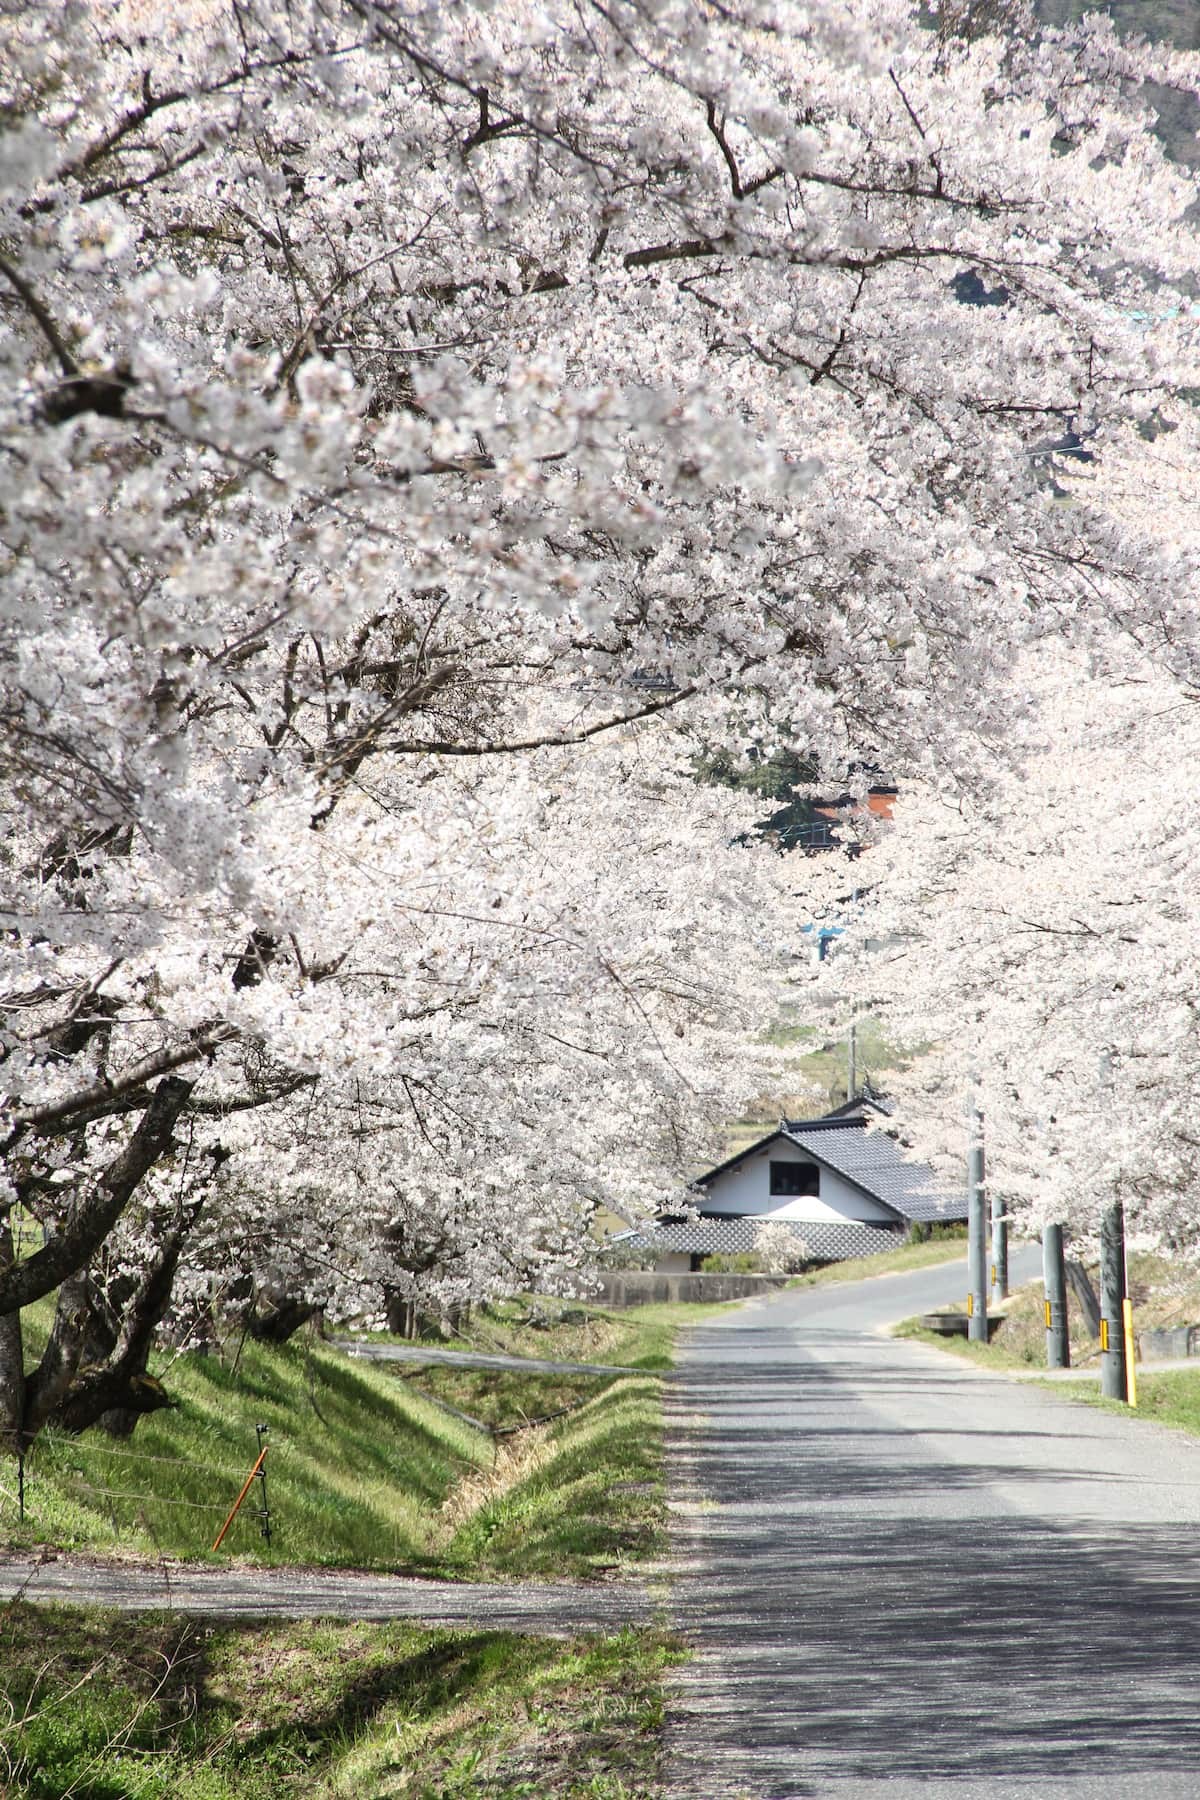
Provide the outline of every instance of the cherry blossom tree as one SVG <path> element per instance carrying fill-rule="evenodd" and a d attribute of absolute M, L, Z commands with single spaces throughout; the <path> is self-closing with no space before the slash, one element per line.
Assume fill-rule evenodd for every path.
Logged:
<path fill-rule="evenodd" d="M 1191 185 L 1150 136 L 1141 84 L 1195 87 L 1193 62 L 1121 42 L 1100 19 L 1038 35 L 1022 6 L 948 8 L 930 25 L 897 0 L 705 9 L 680 0 L 429 5 L 413 0 L 122 0 L 121 5 L 27 5 L 4 12 L 0 218 L 0 625 L 9 1200 L 0 1252 L 0 1382 L 5 1436 L 156 1402 L 144 1356 L 173 1291 L 221 1281 L 224 1249 L 238 1244 L 237 1275 L 313 1304 L 353 1283 L 398 1286 L 466 1296 L 530 1268 L 571 1268 L 588 1205 L 646 1200 L 668 1161 L 682 1168 L 740 1065 L 733 1045 L 779 951 L 780 863 L 731 843 L 748 825 L 731 796 L 703 795 L 683 773 L 692 750 L 793 750 L 831 771 L 867 764 L 969 775 L 1010 728 L 1015 658 L 1047 633 L 1074 632 L 1118 667 L 1122 640 L 1178 670 L 1195 654 L 1194 555 L 1137 508 L 1057 500 L 1045 457 L 1063 439 L 1126 460 L 1195 374 L 1193 317 L 1171 294 L 1196 272 Z M 20 1312 L 57 1289 L 49 1348 L 26 1374 Z"/>
<path fill-rule="evenodd" d="M 890 1032 L 924 1052 L 897 1081 L 905 1130 L 925 1152 L 962 1165 L 971 1095 L 986 1116 L 989 1183 L 1028 1227 L 1065 1222 L 1079 1237 L 1094 1238 L 1105 1207 L 1121 1199 L 1132 1231 L 1164 1248 L 1195 1254 L 1200 1242 L 1196 1197 L 1200 1144 L 1196 1131 L 1198 1028 L 1194 956 L 1198 919 L 1195 768 L 1200 751 L 1198 695 L 1132 658 L 1121 681 L 1091 678 L 1079 658 L 1047 649 L 1027 669 L 1029 697 L 1039 703 L 1023 731 L 1019 767 L 997 770 L 989 788 L 972 795 L 908 792 L 892 829 L 859 860 L 865 891 L 851 938 L 874 937 L 875 950 L 852 949 L 834 977 L 885 1014 Z"/>

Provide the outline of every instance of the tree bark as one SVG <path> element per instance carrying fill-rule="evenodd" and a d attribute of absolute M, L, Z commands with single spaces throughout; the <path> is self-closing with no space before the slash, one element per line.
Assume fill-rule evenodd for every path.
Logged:
<path fill-rule="evenodd" d="M 173 1075 L 160 1080 L 128 1145 L 89 1192 L 77 1199 L 61 1228 L 47 1245 L 26 1260 L 0 1268 L 0 1315 L 9 1314 L 40 1299 L 84 1269 L 117 1222 L 143 1178 L 171 1146 L 174 1127 L 195 1083 Z"/>
<path fill-rule="evenodd" d="M 25 1401 L 20 1428 L 20 1443 L 27 1446 L 55 1413 L 74 1379 L 80 1363 L 93 1311 L 93 1300 L 86 1274 L 79 1273 L 63 1281 L 58 1294 L 52 1328 L 38 1368 L 26 1380 Z"/>
<path fill-rule="evenodd" d="M 0 1444 L 14 1451 L 20 1447 L 20 1430 L 25 1408 L 25 1383 L 22 1324 L 19 1311 L 0 1316 Z M 10 1213 L 6 1214 L 0 1224 L 0 1274 L 12 1265 L 15 1255 Z"/>
<path fill-rule="evenodd" d="M 245 1323 L 248 1334 L 258 1342 L 284 1343 L 321 1311 L 318 1304 L 291 1296 L 259 1291 Z"/>
<path fill-rule="evenodd" d="M 170 1304 L 174 1280 L 184 1243 L 204 1204 L 200 1200 L 181 1213 L 163 1237 L 152 1260 L 138 1280 L 129 1279 L 103 1295 L 90 1281 L 77 1314 L 75 1373 L 64 1389 L 60 1384 L 52 1405 L 49 1389 L 44 1397 L 39 1387 L 40 1369 L 32 1381 L 26 1428 L 27 1438 L 51 1420 L 73 1434 L 97 1424 L 115 1436 L 128 1437 L 140 1416 L 171 1404 L 161 1384 L 146 1371 L 158 1328 Z"/>

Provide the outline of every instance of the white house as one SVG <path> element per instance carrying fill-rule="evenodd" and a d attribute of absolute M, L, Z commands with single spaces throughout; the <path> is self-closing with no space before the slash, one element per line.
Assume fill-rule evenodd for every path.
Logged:
<path fill-rule="evenodd" d="M 860 1099 L 816 1120 L 782 1121 L 777 1129 L 697 1179 L 696 1220 L 665 1212 L 654 1226 L 621 1235 L 623 1244 L 659 1251 L 655 1267 L 659 1272 L 685 1272 L 699 1267 L 704 1256 L 754 1251 L 757 1228 L 768 1221 L 786 1224 L 803 1244 L 808 1262 L 825 1263 L 893 1248 L 905 1240 L 911 1227 L 966 1220 L 967 1196 L 941 1190 L 929 1165 L 907 1160 L 885 1128 L 886 1105 Z"/>

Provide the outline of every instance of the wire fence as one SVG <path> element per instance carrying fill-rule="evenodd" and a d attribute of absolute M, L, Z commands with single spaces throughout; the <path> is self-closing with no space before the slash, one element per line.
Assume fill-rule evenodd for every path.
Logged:
<path fill-rule="evenodd" d="M 258 1428 L 258 1457 L 231 1511 L 229 1498 L 242 1483 L 242 1475 L 228 1465 L 191 1457 L 149 1452 L 90 1439 L 85 1447 L 77 1440 L 48 1435 L 39 1441 L 33 1454 L 19 1457 L 17 1490 L 0 1485 L 0 1497 L 15 1504 L 22 1522 L 38 1511 L 39 1488 L 46 1486 L 51 1504 L 72 1503 L 107 1515 L 111 1527 L 118 1532 L 123 1524 L 153 1532 L 151 1516 L 161 1508 L 190 1512 L 200 1518 L 228 1516 L 221 1537 L 241 1507 L 254 1478 L 259 1482 L 259 1505 L 248 1509 L 246 1517 L 258 1519 L 261 1535 L 271 1544 L 271 1513 L 267 1500 L 265 1457 L 265 1427 Z M 159 1469 L 167 1467 L 178 1471 L 180 1488 L 202 1482 L 215 1497 L 205 1498 L 161 1491 L 161 1484 L 149 1475 L 144 1486 L 114 1485 L 122 1479 L 137 1481 L 137 1466 Z M 112 1486 L 104 1478 L 104 1465 L 110 1458 L 115 1465 Z M 129 1517 L 118 1519 L 118 1504 L 129 1507 Z"/>

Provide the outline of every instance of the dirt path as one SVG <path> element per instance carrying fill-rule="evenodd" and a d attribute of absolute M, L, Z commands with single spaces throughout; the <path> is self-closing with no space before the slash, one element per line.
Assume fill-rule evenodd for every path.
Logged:
<path fill-rule="evenodd" d="M 572 1374 L 612 1378 L 621 1375 L 646 1374 L 646 1370 L 622 1365 L 550 1360 L 522 1357 L 501 1353 L 467 1352 L 416 1345 L 379 1344 L 361 1340 L 332 1339 L 329 1346 L 356 1358 L 375 1362 L 423 1365 L 443 1365 L 492 1369 L 514 1369 L 532 1373 Z"/>
<path fill-rule="evenodd" d="M 35 1554 L 0 1555 L 0 1604 L 17 1600 L 105 1605 L 132 1612 L 166 1610 L 225 1618 L 351 1618 L 369 1620 L 408 1618 L 428 1623 L 499 1629 L 563 1637 L 650 1622 L 656 1610 L 644 1585 L 446 1583 L 351 1571 L 211 1567 L 164 1562 L 140 1564 L 67 1556 L 44 1560 Z"/>

